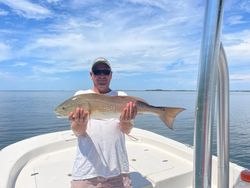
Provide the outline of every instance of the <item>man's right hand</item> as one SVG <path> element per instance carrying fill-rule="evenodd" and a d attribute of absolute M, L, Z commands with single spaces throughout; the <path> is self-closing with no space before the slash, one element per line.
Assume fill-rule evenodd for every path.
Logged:
<path fill-rule="evenodd" d="M 76 108 L 74 112 L 70 112 L 68 116 L 68 117 L 71 122 L 71 128 L 76 136 L 85 136 L 86 134 L 87 124 L 88 122 L 89 112 L 84 110 L 83 108 Z"/>

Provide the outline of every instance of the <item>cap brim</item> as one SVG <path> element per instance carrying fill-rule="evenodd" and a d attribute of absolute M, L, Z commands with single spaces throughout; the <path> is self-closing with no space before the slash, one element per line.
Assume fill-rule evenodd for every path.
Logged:
<path fill-rule="evenodd" d="M 110 71 L 111 70 L 111 66 L 109 62 L 109 61 L 104 58 L 97 58 L 93 63 L 91 69 L 92 71 L 94 67 L 100 64 L 103 64 L 109 67 Z"/>

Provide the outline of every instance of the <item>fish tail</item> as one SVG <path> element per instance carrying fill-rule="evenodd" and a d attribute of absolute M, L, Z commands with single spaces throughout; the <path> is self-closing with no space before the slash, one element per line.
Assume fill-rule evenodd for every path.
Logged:
<path fill-rule="evenodd" d="M 173 129 L 173 124 L 174 120 L 177 115 L 178 114 L 186 109 L 182 108 L 178 108 L 170 107 L 164 107 L 166 108 L 162 108 L 162 110 L 160 114 L 159 115 L 160 119 L 165 123 L 165 125 L 171 129 Z"/>

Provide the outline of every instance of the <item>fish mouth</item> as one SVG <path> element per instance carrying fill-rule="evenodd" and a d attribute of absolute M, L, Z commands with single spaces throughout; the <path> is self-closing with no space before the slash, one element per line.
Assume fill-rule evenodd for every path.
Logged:
<path fill-rule="evenodd" d="M 60 114 L 60 113 L 55 110 L 54 113 L 55 113 L 57 118 L 67 118 L 67 116 L 65 115 Z"/>
<path fill-rule="evenodd" d="M 68 118 L 68 116 L 59 114 L 57 112 L 56 117 L 62 119 Z"/>
<path fill-rule="evenodd" d="M 56 117 L 60 119 L 64 119 L 68 117 L 67 116 L 57 115 Z"/>

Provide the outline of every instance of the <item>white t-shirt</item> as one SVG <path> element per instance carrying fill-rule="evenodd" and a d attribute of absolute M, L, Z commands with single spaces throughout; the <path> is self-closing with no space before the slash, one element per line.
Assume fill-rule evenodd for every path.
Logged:
<path fill-rule="evenodd" d="M 75 180 L 87 179 L 99 176 L 106 177 L 111 177 L 116 176 L 122 173 L 129 173 L 129 167 L 126 147 L 125 146 L 125 135 L 120 131 L 119 124 L 119 119 L 111 119 L 99 120 L 90 118 L 87 127 L 87 135 L 78 137 L 78 141 L 76 158 L 74 163 L 72 176 L 74 181 Z M 119 91 L 112 91 L 106 94 L 112 96 L 122 95 L 126 95 L 126 93 Z M 94 90 L 88 90 L 82 91 L 82 90 L 75 93 L 75 95 L 90 93 L 94 93 Z"/>

